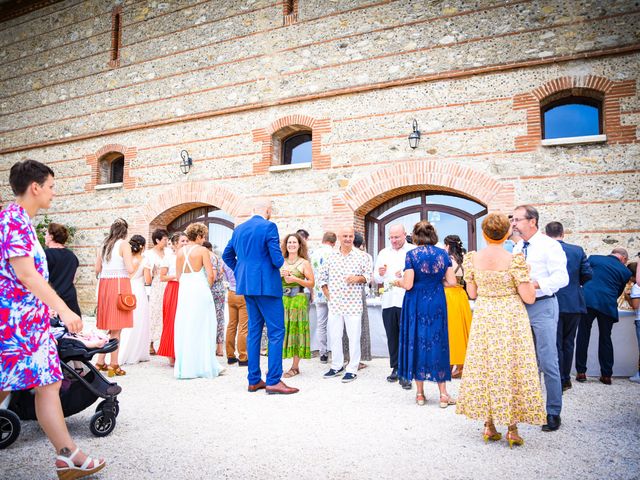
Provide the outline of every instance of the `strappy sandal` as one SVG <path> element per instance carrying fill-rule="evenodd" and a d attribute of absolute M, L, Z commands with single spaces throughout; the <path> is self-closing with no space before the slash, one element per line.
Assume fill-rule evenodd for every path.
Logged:
<path fill-rule="evenodd" d="M 113 367 L 109 365 L 107 373 L 108 377 L 121 376 L 122 376 L 126 375 L 126 371 L 122 370 L 119 365 L 117 365 Z"/>
<path fill-rule="evenodd" d="M 416 396 L 416 404 L 420 406 L 421 406 L 425 405 L 426 401 L 425 395 L 422 393 L 418 393 Z"/>
<path fill-rule="evenodd" d="M 95 366 L 96 369 L 100 371 L 108 371 L 108 366 L 104 363 L 96 363 Z"/>
<path fill-rule="evenodd" d="M 73 461 L 73 459 L 81 449 L 78 448 L 68 457 L 61 455 L 56 456 L 56 462 L 60 461 L 65 463 L 64 467 L 57 466 L 56 470 L 59 480 L 73 480 L 94 474 L 102 469 L 106 464 L 104 460 L 100 461 L 95 460 L 88 456 L 86 458 L 82 465 L 77 467 Z M 92 463 L 93 467 L 89 467 Z"/>
<path fill-rule="evenodd" d="M 493 421 L 486 421 L 484 424 L 485 430 L 484 428 L 483 437 L 485 443 L 490 441 L 495 442 L 493 441 L 498 441 L 502 438 L 502 434 L 496 430 L 495 426 Z"/>
<path fill-rule="evenodd" d="M 446 408 L 451 405 L 456 405 L 456 401 L 453 399 L 448 395 L 440 395 L 440 399 L 439 406 L 441 408 Z"/>
<path fill-rule="evenodd" d="M 294 368 L 290 368 L 290 370 L 286 372 L 283 376 L 286 378 L 290 378 L 300 374 L 300 373 L 299 369 Z"/>

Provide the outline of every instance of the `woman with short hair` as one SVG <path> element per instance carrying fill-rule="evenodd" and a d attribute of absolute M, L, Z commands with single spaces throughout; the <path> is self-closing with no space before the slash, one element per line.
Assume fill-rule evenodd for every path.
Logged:
<path fill-rule="evenodd" d="M 517 424 L 522 422 L 542 426 L 546 421 L 546 414 L 542 396 L 535 349 L 528 315 L 523 302 L 531 305 L 535 300 L 535 290 L 530 280 L 529 269 L 522 254 L 513 255 L 503 248 L 503 243 L 510 235 L 510 222 L 506 215 L 491 213 L 482 221 L 482 232 L 488 246 L 479 252 L 469 252 L 464 258 L 464 265 L 466 285 L 470 298 L 476 299 L 465 364 L 465 369 L 461 384 L 456 412 L 473 419 L 484 421 L 484 441 L 498 441 L 503 436 L 496 430 L 494 422 L 508 425 L 507 439 L 510 446 L 524 444 L 523 439 L 518 435 Z"/>
<path fill-rule="evenodd" d="M 60 389 L 63 377 L 55 341 L 50 331 L 50 309 L 54 310 L 69 331 L 75 333 L 82 331 L 82 320 L 79 315 L 71 310 L 47 282 L 48 272 L 45 253 L 39 243 L 32 222 L 40 209 L 49 209 L 54 193 L 54 172 L 47 166 L 32 159 L 14 164 L 10 169 L 9 182 L 16 199 L 0 212 L 0 353 L 0 405 L 12 391 L 34 389 L 36 415 L 41 427 L 53 445 L 57 454 L 55 466 L 59 477 L 71 479 L 80 478 L 97 472 L 105 466 L 104 459 L 92 459 L 80 450 L 71 438 L 66 425 L 60 401 Z"/>

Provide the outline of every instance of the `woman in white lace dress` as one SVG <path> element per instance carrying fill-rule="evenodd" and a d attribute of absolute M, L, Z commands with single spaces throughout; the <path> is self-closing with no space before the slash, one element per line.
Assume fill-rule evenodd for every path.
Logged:
<path fill-rule="evenodd" d="M 159 342 L 161 337 L 163 318 L 163 299 L 166 282 L 161 282 L 160 275 L 160 270 L 163 265 L 168 243 L 168 232 L 163 229 L 157 229 L 152 234 L 153 247 L 145 252 L 145 258 L 150 269 L 152 278 L 150 293 L 149 297 L 150 339 L 149 351 L 150 355 L 155 355 L 156 351 L 154 347 L 154 342 Z"/>

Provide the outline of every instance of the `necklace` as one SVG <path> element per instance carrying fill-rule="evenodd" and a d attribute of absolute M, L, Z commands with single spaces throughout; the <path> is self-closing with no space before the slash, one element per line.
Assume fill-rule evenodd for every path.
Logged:
<path fill-rule="evenodd" d="M 288 265 L 292 265 L 296 264 L 299 259 L 299 257 L 298 257 L 292 262 L 291 263 L 287 257 L 286 261 Z"/>

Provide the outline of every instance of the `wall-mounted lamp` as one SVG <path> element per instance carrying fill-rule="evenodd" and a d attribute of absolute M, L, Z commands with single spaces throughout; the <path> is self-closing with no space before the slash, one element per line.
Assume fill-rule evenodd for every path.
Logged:
<path fill-rule="evenodd" d="M 181 158 L 180 169 L 184 175 L 188 174 L 192 165 L 193 165 L 193 161 L 189 154 L 186 150 L 182 150 L 180 154 Z"/>
<path fill-rule="evenodd" d="M 414 118 L 413 123 L 413 130 L 409 136 L 408 135 L 409 144 L 411 148 L 412 149 L 416 149 L 418 146 L 421 137 L 421 133 L 418 129 L 418 125 L 416 120 Z"/>

